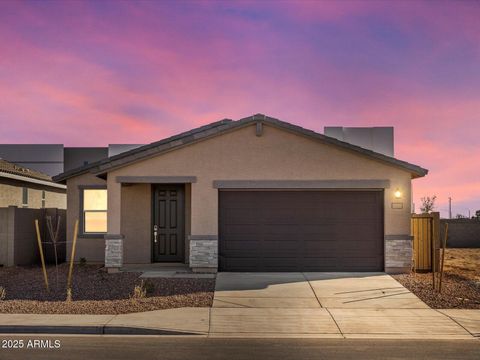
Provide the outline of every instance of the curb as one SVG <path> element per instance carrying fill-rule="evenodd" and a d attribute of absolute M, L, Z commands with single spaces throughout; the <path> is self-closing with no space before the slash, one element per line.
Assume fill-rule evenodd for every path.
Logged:
<path fill-rule="evenodd" d="M 41 326 L 19 325 L 0 325 L 0 334 L 70 334 L 93 335 L 177 335 L 190 335 L 192 336 L 205 335 L 200 333 L 196 333 L 145 328 L 114 326 Z"/>

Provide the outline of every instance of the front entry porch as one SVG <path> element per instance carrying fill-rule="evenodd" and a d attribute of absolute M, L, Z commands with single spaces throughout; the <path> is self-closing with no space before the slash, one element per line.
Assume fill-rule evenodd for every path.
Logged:
<path fill-rule="evenodd" d="M 124 266 L 132 264 L 139 265 L 161 263 L 187 264 L 194 272 L 217 272 L 218 240 L 218 235 L 196 235 L 204 233 L 201 228 L 204 224 L 206 202 L 211 201 L 210 197 L 206 199 L 199 194 L 195 176 L 116 176 L 110 173 L 107 179 L 108 203 L 108 232 L 105 236 L 105 266 L 113 271 L 117 271 Z"/>
<path fill-rule="evenodd" d="M 178 177 L 169 179 L 165 177 L 153 179 L 146 177 L 122 178 L 114 182 L 107 179 L 108 198 L 109 202 L 108 221 L 108 232 L 105 236 L 106 247 L 105 256 L 105 266 L 113 271 L 134 266 L 154 266 L 158 263 L 162 268 L 167 264 L 188 267 L 190 250 L 191 202 L 191 182 L 191 178 L 186 179 Z"/>

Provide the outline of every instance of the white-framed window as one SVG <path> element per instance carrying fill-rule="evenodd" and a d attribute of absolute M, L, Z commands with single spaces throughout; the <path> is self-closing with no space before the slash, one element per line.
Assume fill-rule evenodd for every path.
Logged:
<path fill-rule="evenodd" d="M 80 229 L 81 233 L 85 235 L 102 234 L 107 233 L 107 189 L 103 188 L 81 188 L 81 218 Z"/>

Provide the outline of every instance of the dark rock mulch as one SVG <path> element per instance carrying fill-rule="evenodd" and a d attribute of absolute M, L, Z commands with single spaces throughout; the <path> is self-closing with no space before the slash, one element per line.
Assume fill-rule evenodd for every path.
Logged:
<path fill-rule="evenodd" d="M 454 272 L 445 272 L 442 284 L 442 293 L 439 294 L 437 291 L 433 291 L 432 280 L 432 273 L 405 274 L 395 275 L 393 277 L 432 308 L 441 309 L 459 308 L 464 309 L 480 309 L 480 282 L 471 279 Z"/>
<path fill-rule="evenodd" d="M 73 275 L 72 294 L 72 301 L 66 301 L 66 287 L 68 268 L 67 264 L 61 264 L 58 270 L 58 285 L 56 279 L 56 271 L 54 266 L 48 266 L 48 275 L 50 286 L 50 292 L 46 292 L 41 267 L 24 267 L 0 268 L 0 285 L 6 289 L 6 299 L 0 302 L 0 313 L 42 313 L 85 314 L 116 314 L 155 310 L 180 307 L 197 307 L 212 306 L 215 279 L 173 279 L 163 278 L 145 279 L 144 282 L 149 291 L 145 298 L 132 298 L 135 285 L 139 285 L 143 281 L 139 277 L 141 273 L 123 272 L 109 275 L 102 267 L 93 265 L 75 266 Z"/>

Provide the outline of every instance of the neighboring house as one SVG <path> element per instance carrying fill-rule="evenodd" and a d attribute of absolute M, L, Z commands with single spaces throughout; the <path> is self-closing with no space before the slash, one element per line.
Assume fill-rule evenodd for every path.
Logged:
<path fill-rule="evenodd" d="M 0 144 L 0 158 L 20 166 L 35 170 L 48 175 L 54 176 L 72 169 L 89 164 L 140 146 L 137 144 L 111 144 L 107 147 L 66 147 L 62 144 Z"/>
<path fill-rule="evenodd" d="M 4 160 L 0 158 L 0 208 L 4 207 L 13 206 L 24 208 L 32 208 L 36 209 L 43 208 L 53 208 L 66 209 L 66 186 L 53 182 L 50 176 L 34 170 L 19 166 Z"/>
<path fill-rule="evenodd" d="M 60 174 L 53 180 L 66 184 L 68 193 L 67 234 L 72 235 L 75 219 L 81 220 L 75 260 L 83 257 L 92 262 L 105 262 L 107 267 L 115 268 L 125 264 L 145 264 L 155 262 L 172 262 L 187 263 L 195 271 L 331 271 L 376 271 L 401 272 L 411 270 L 412 246 L 410 232 L 411 180 L 426 175 L 428 171 L 418 166 L 275 119 L 260 114 L 237 121 L 223 120 Z"/>

